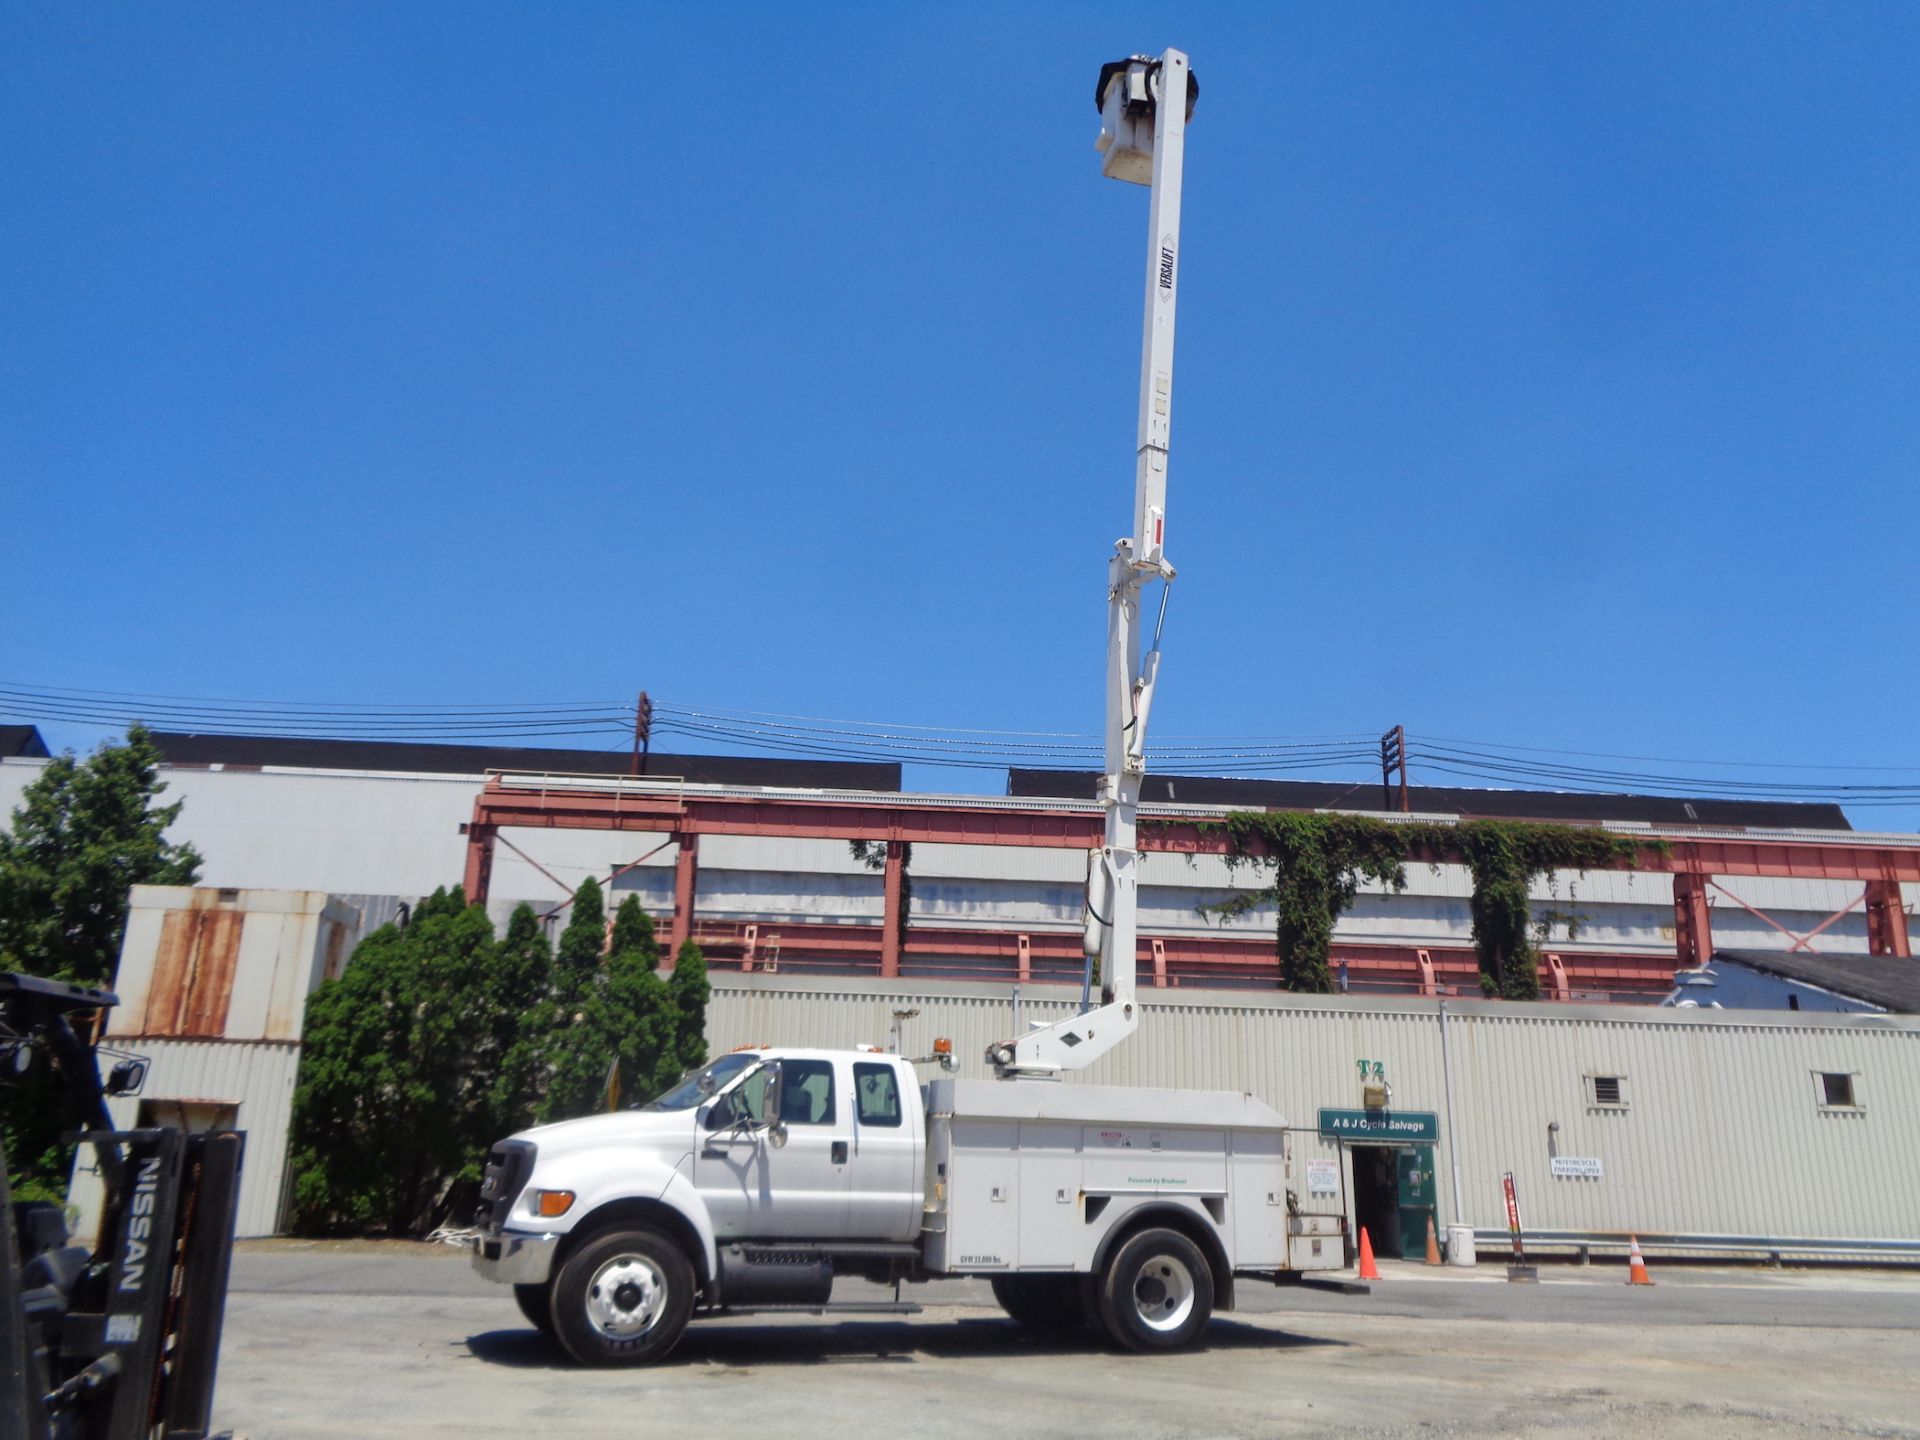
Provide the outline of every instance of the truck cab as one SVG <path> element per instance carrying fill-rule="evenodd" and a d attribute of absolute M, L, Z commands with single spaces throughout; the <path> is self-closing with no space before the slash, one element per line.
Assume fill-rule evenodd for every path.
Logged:
<path fill-rule="evenodd" d="M 871 1049 L 848 1051 L 754 1047 L 722 1056 L 638 1109 L 538 1126 L 498 1143 L 487 1157 L 476 1223 L 473 1264 L 488 1279 L 512 1284 L 524 1313 L 583 1360 L 617 1363 L 665 1352 L 695 1309 L 826 1302 L 835 1266 L 893 1279 L 918 1258 L 926 1129 L 920 1089 L 909 1061 Z M 649 1253 L 609 1267 L 603 1277 L 581 1272 L 577 1258 L 611 1234 Z"/>

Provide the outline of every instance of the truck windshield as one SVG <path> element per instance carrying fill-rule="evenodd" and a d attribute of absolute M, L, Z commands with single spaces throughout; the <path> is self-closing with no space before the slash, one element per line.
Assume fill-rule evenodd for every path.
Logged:
<path fill-rule="evenodd" d="M 724 1087 L 745 1068 L 760 1061 L 764 1057 L 754 1052 L 735 1052 L 724 1056 L 698 1071 L 688 1072 L 677 1085 L 641 1108 L 648 1111 L 675 1111 L 693 1108 Z"/>

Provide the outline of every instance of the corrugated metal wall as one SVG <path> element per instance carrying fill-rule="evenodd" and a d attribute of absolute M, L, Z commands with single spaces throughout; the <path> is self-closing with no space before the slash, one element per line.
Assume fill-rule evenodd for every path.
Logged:
<path fill-rule="evenodd" d="M 288 1132 L 301 1046 L 290 1042 L 174 1040 L 148 1038 L 138 1041 L 137 1051 L 152 1062 L 142 1096 L 110 1100 L 109 1106 L 117 1127 L 130 1128 L 139 1122 L 142 1101 L 154 1102 L 164 1111 L 165 1101 L 185 1101 L 238 1106 L 235 1126 L 247 1133 L 235 1234 L 241 1238 L 271 1235 L 278 1231 L 285 1191 Z M 70 1202 L 80 1211 L 79 1231 L 89 1234 L 96 1222 L 102 1195 L 96 1171 L 77 1165 Z"/>
<path fill-rule="evenodd" d="M 1434 1155 L 1442 1226 L 1460 1218 L 1484 1232 L 1505 1231 L 1501 1175 L 1514 1172 L 1529 1234 L 1665 1237 L 1674 1249 L 1733 1248 L 1790 1253 L 1841 1248 L 1920 1251 L 1920 1021 L 1448 1001 L 1446 1057 L 1437 1001 L 1183 992 L 1178 998 L 1148 997 L 1136 1036 L 1079 1078 L 1098 1083 L 1248 1090 L 1277 1106 L 1293 1125 L 1312 1131 L 1320 1108 L 1359 1108 L 1358 1059 L 1383 1061 L 1397 1111 L 1434 1111 L 1441 1131 Z M 885 1042 L 894 1009 L 919 1009 L 905 1029 L 905 1049 L 923 1053 L 937 1034 L 952 1037 L 963 1074 L 984 1075 L 987 1045 L 1071 1010 L 1072 992 L 1029 987 L 1017 1023 L 1008 989 L 951 983 L 881 987 L 869 982 L 716 974 L 708 1033 L 716 1050 L 760 1042 L 837 1046 Z M 1821 1073 L 1851 1073 L 1859 1105 L 1850 1111 L 1821 1105 Z M 1599 1159 L 1601 1179 L 1554 1178 L 1550 1141 L 1559 1156 Z M 1337 1144 L 1306 1135 L 1298 1153 L 1342 1158 L 1344 1193 L 1351 1194 L 1352 1163 Z M 1620 1077 L 1624 1107 L 1594 1104 L 1591 1075 Z M 1448 1133 L 1445 1059 L 1450 1059 L 1457 1133 Z M 1456 1217 L 1449 1154 L 1457 1148 L 1463 1217 Z"/>

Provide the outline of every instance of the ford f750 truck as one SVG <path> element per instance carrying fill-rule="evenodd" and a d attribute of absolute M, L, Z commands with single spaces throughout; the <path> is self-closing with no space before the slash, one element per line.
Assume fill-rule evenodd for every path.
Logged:
<path fill-rule="evenodd" d="M 874 1050 L 752 1049 L 725 1055 L 644 1108 L 537 1127 L 498 1144 L 487 1159 L 473 1260 L 482 1276 L 512 1285 L 524 1314 L 583 1364 L 641 1364 L 664 1357 L 696 1316 L 759 1311 L 912 1310 L 912 1305 L 833 1304 L 834 1280 L 849 1275 L 885 1283 L 980 1275 L 1014 1319 L 1042 1330 L 1088 1325 L 1122 1346 L 1143 1351 L 1175 1348 L 1196 1339 L 1214 1309 L 1230 1307 L 1236 1279 L 1283 1281 L 1344 1264 L 1345 1217 L 1300 1212 L 1281 1115 L 1247 1094 L 937 1078 L 922 1088 L 909 1060 Z"/>

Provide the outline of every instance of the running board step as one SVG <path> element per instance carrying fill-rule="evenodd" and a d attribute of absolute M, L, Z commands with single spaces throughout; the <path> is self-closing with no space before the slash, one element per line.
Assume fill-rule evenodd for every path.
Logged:
<path fill-rule="evenodd" d="M 703 1312 L 709 1316 L 716 1317 L 755 1314 L 872 1314 L 909 1315 L 922 1313 L 922 1306 L 909 1302 L 828 1302 L 823 1304 L 795 1303 L 748 1304 L 740 1306 L 724 1306 L 720 1309 Z"/>

